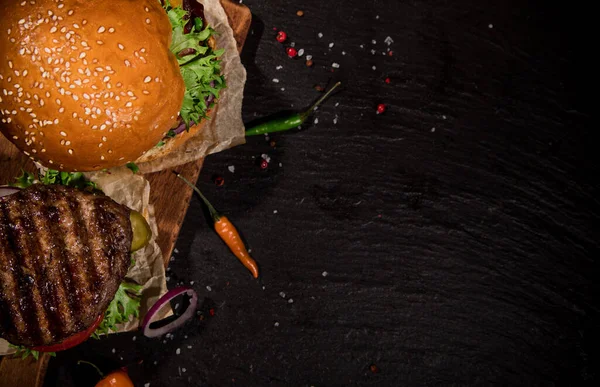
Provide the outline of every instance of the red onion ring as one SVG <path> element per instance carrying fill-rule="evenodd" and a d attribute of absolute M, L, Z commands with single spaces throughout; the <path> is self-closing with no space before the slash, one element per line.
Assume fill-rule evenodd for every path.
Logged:
<path fill-rule="evenodd" d="M 177 287 L 169 291 L 160 298 L 149 310 L 142 323 L 143 334 L 147 337 L 156 337 L 161 336 L 181 326 L 188 320 L 193 317 L 197 307 L 197 302 L 198 298 L 196 293 L 193 289 L 186 287 Z M 190 304 L 183 314 L 173 321 L 161 327 L 154 329 L 150 327 L 152 320 L 165 305 L 169 303 L 170 300 L 182 294 L 186 294 L 191 297 Z"/>
<path fill-rule="evenodd" d="M 20 191 L 21 189 L 16 187 L 8 186 L 0 186 L 0 197 L 8 196 L 15 193 Z"/>

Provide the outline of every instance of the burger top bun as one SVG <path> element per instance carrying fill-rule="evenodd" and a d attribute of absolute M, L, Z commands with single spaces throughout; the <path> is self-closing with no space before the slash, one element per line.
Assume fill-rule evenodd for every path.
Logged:
<path fill-rule="evenodd" d="M 177 122 L 183 99 L 184 85 L 176 58 L 169 50 L 171 38 L 171 25 L 165 12 L 157 0 L 32 0 L 11 2 L 2 0 L 0 6 L 0 111 L 2 133 L 28 156 L 49 168 L 68 171 L 90 171 L 118 166 L 137 159 L 156 145 Z"/>

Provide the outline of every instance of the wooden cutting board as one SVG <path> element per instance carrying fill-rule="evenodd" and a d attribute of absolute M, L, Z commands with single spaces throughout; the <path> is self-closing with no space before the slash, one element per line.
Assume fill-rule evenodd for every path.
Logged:
<path fill-rule="evenodd" d="M 187 210 L 192 193 L 191 188 L 185 187 L 177 191 L 178 196 L 174 199 L 172 189 L 173 175 L 172 170 L 176 170 L 193 182 L 197 181 L 204 159 L 199 160 L 171 169 L 146 175 L 151 187 L 150 201 L 154 205 L 159 234 L 156 241 L 162 249 L 165 266 L 167 266 Z M 0 358 L 0 386 L 39 387 L 43 385 L 44 377 L 51 357 L 44 355 L 36 362 L 31 358 L 24 360 L 7 357 Z M 11 181 L 24 170 L 31 172 L 36 170 L 34 164 L 11 143 L 0 135 L 0 185 Z M 251 12 L 246 6 L 227 0 L 221 0 L 231 26 L 240 52 L 243 46 L 251 24 Z"/>

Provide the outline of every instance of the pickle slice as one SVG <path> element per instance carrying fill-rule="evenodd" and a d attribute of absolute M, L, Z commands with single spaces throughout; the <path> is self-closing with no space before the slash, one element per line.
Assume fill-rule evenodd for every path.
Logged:
<path fill-rule="evenodd" d="M 136 251 L 146 246 L 149 242 L 152 236 L 152 232 L 148 223 L 144 217 L 138 211 L 131 210 L 130 215 L 130 220 L 133 233 L 131 248 L 131 252 Z"/>

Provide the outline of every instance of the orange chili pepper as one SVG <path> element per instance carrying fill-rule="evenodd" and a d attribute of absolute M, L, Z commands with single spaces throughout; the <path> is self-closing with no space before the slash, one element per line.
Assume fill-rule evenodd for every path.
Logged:
<path fill-rule="evenodd" d="M 107 375 L 100 381 L 94 387 L 134 387 L 133 383 L 129 377 L 127 372 L 122 370 L 118 370 L 113 372 L 112 372 Z"/>
<path fill-rule="evenodd" d="M 125 368 L 120 369 L 112 372 L 105 376 L 96 365 L 90 362 L 80 360 L 77 364 L 81 364 L 82 363 L 87 364 L 95 368 L 102 378 L 94 387 L 135 387 L 127 372 Z"/>
<path fill-rule="evenodd" d="M 215 209 L 202 193 L 199 189 L 178 173 L 176 171 L 175 174 L 194 190 L 200 197 L 208 209 L 213 220 L 216 233 L 217 233 L 242 264 L 250 271 L 254 278 L 258 278 L 259 274 L 258 266 L 255 260 L 251 257 L 244 244 L 235 226 L 230 222 L 228 218 L 218 213 Z"/>

